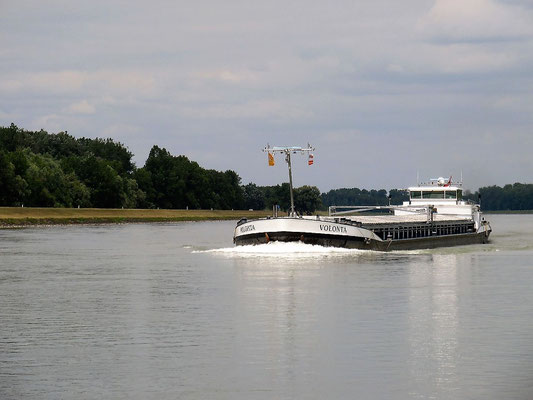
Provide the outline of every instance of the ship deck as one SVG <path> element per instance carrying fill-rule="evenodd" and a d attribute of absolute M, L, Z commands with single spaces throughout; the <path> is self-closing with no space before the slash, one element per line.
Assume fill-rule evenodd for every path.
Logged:
<path fill-rule="evenodd" d="M 414 214 L 416 215 L 383 215 L 361 216 L 353 216 L 341 218 L 333 217 L 327 217 L 328 221 L 351 225 L 355 225 L 370 230 L 383 240 L 392 239 L 407 239 L 420 238 L 434 236 L 461 234 L 474 232 L 474 221 L 466 216 L 450 215 L 443 215 L 433 214 L 433 221 L 428 221 L 427 215 Z"/>
<path fill-rule="evenodd" d="M 418 224 L 427 222 L 427 215 L 416 214 L 412 215 L 394 215 L 350 216 L 342 217 L 353 222 L 358 222 L 364 225 L 385 225 L 390 224 L 394 225 L 403 224 Z M 444 223 L 448 222 L 453 223 L 465 221 L 466 222 L 472 221 L 472 219 L 466 216 L 448 215 L 443 215 L 433 214 L 433 223 Z M 342 220 L 340 217 L 329 217 L 327 218 L 333 220 L 337 219 Z"/>

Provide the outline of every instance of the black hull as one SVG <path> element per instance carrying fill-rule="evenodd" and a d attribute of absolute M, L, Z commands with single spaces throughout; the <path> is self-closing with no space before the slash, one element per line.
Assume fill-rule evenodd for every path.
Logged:
<path fill-rule="evenodd" d="M 383 241 L 371 240 L 366 240 L 361 237 L 350 237 L 339 235 L 304 234 L 291 232 L 275 232 L 266 234 L 261 233 L 237 237 L 235 240 L 235 245 L 254 245 L 267 243 L 271 241 L 290 242 L 302 242 L 307 244 L 354 249 L 374 250 L 381 251 L 404 250 L 431 249 L 433 248 L 488 243 L 488 236 L 484 233 L 472 233 L 432 236 L 419 238 L 388 240 Z"/>

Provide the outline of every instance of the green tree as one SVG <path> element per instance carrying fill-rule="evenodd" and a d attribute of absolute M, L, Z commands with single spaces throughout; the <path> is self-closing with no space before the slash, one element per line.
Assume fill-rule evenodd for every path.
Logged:
<path fill-rule="evenodd" d="M 214 208 L 219 209 L 242 208 L 244 201 L 239 176 L 233 171 L 220 172 L 213 170 L 206 170 L 184 156 L 172 156 L 166 149 L 153 146 L 144 167 L 134 174 L 138 179 L 139 186 L 146 194 L 146 201 L 154 206 L 164 208 Z"/>
<path fill-rule="evenodd" d="M 121 143 L 109 138 L 107 139 L 96 138 L 96 139 L 81 138 L 77 140 L 81 146 L 85 154 L 90 154 L 108 161 L 109 163 L 116 171 L 119 175 L 124 176 L 124 174 L 133 174 L 135 167 L 132 160 L 133 154 Z"/>
<path fill-rule="evenodd" d="M 513 183 L 515 184 L 508 184 L 501 187 L 495 185 L 486 187 L 482 187 L 474 193 L 465 193 L 464 198 L 476 202 L 478 201 L 479 196 L 481 196 L 481 205 L 484 210 L 493 211 L 520 210 L 533 210 L 533 184 Z"/>
<path fill-rule="evenodd" d="M 409 199 L 409 195 L 408 190 L 400 189 L 392 189 L 389 191 L 389 195 L 391 199 L 391 204 L 394 205 L 402 205 L 404 201 L 408 201 Z"/>
<path fill-rule="evenodd" d="M 263 210 L 265 207 L 265 197 L 263 191 L 254 184 L 252 183 L 243 186 L 243 192 L 244 208 L 246 209 Z"/>
<path fill-rule="evenodd" d="M 0 149 L 0 205 L 7 206 L 17 206 L 22 203 L 29 190 L 27 182 L 19 175 L 17 175 L 15 166 L 11 161 L 8 153 L 7 153 Z"/>
<path fill-rule="evenodd" d="M 295 207 L 298 212 L 309 214 L 314 212 L 322 207 L 321 194 L 318 188 L 314 186 L 310 186 L 304 185 L 304 186 L 294 189 L 294 197 Z"/>
<path fill-rule="evenodd" d="M 93 207 L 118 208 L 126 206 L 127 200 L 127 195 L 124 191 L 124 184 L 123 179 L 119 175 L 107 161 L 93 155 L 81 157 L 71 157 L 63 163 L 67 171 L 72 170 L 84 185 L 88 187 L 90 192 L 90 202 Z"/>
<path fill-rule="evenodd" d="M 153 199 L 155 196 L 155 191 L 153 187 L 151 173 L 144 168 L 140 168 L 135 170 L 133 175 L 139 189 L 139 194 L 137 198 L 137 208 L 153 208 L 156 206 L 148 199 Z"/>
<path fill-rule="evenodd" d="M 288 211 L 290 207 L 290 188 L 289 183 L 285 182 L 280 185 L 272 186 L 265 186 L 259 188 L 262 192 L 263 190 L 266 206 L 269 210 L 275 205 L 279 205 L 281 210 Z"/>
<path fill-rule="evenodd" d="M 89 191 L 77 178 L 73 173 L 66 174 L 61 167 L 60 163 L 48 155 L 33 154 L 28 150 L 26 150 L 29 166 L 26 172 L 25 178 L 28 183 L 30 189 L 29 193 L 25 196 L 25 203 L 29 206 L 66 207 L 73 207 L 78 205 L 85 206 L 89 205 Z"/>

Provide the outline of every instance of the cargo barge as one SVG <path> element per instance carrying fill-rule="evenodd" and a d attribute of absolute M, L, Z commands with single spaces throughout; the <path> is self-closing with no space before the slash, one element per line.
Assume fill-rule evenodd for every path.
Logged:
<path fill-rule="evenodd" d="M 236 245 L 250 245 L 266 243 L 273 241 L 289 242 L 298 241 L 309 244 L 326 246 L 384 251 L 423 249 L 451 246 L 487 243 L 492 230 L 489 222 L 484 219 L 479 205 L 462 199 L 462 183 L 453 184 L 451 176 L 448 180 L 442 178 L 434 179 L 427 183 L 408 188 L 409 200 L 398 206 L 338 206 L 330 207 L 328 216 L 304 216 L 296 214 L 292 194 L 292 183 L 290 154 L 295 152 L 311 151 L 310 147 L 306 149 L 290 147 L 291 148 L 273 148 L 284 152 L 289 166 L 289 175 L 291 194 L 291 207 L 287 216 L 280 216 L 275 206 L 272 217 L 250 220 L 242 218 L 236 225 L 233 238 Z M 377 215 L 362 215 L 367 212 L 382 213 Z"/>

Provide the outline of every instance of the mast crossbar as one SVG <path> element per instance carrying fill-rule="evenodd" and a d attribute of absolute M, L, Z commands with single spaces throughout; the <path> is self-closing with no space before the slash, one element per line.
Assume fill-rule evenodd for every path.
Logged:
<path fill-rule="evenodd" d="M 291 205 L 290 212 L 290 216 L 296 216 L 294 204 L 292 177 L 291 158 L 291 154 L 301 153 L 299 154 L 310 153 L 316 149 L 308 143 L 306 148 L 294 146 L 276 146 L 272 147 L 268 144 L 264 149 L 263 147 L 263 152 L 274 153 L 281 153 L 285 154 L 285 160 L 288 165 L 289 179 L 290 195 Z"/>

